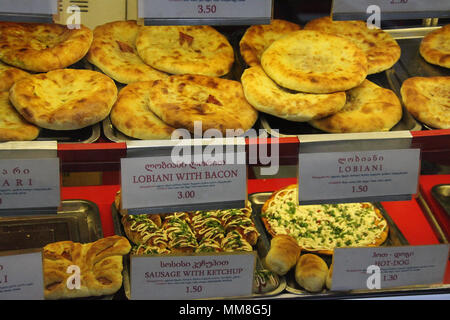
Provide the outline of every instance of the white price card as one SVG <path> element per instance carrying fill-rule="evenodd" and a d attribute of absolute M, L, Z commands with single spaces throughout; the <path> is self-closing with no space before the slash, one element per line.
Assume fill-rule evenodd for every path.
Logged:
<path fill-rule="evenodd" d="M 347 290 L 382 289 L 406 286 L 439 284 L 443 282 L 445 272 L 449 256 L 449 250 L 450 246 L 446 244 L 438 245 L 410 246 L 388 247 L 346 248 L 338 248 L 334 249 L 333 262 L 332 290 Z"/>
<path fill-rule="evenodd" d="M 168 212 L 213 209 L 237 208 L 245 207 L 247 192 L 247 169 L 245 164 L 233 163 L 229 164 L 226 160 L 220 161 L 207 161 L 187 163 L 177 163 L 172 161 L 171 156 L 153 156 L 155 157 L 132 158 L 121 158 L 122 207 L 132 214 Z"/>
<path fill-rule="evenodd" d="M 420 149 L 400 149 L 396 150 L 385 150 L 317 153 L 299 153 L 299 200 L 301 204 L 313 203 L 356 202 L 361 199 L 378 201 L 399 200 L 409 199 L 417 192 L 420 163 Z"/>
<path fill-rule="evenodd" d="M 250 296 L 252 292 L 253 278 L 257 254 L 253 251 L 226 254 L 178 256 L 167 255 L 163 256 L 131 256 L 131 300 L 144 300 L 197 299 L 217 297 L 227 297 Z"/>
<path fill-rule="evenodd" d="M 5 251 L 0 253 L 0 300 L 43 300 L 44 296 L 42 258 L 42 252 L 39 248 L 35 250 Z"/>
<path fill-rule="evenodd" d="M 333 0 L 333 5 L 332 10 L 333 18 L 349 20 L 357 18 L 362 19 L 369 16 L 369 14 L 375 11 L 379 12 L 381 20 L 400 19 L 411 19 L 441 17 L 448 17 L 450 14 L 450 1 L 446 0 L 368 0 L 360 0 L 356 1 L 352 0 Z"/>
<path fill-rule="evenodd" d="M 0 210 L 7 209 L 40 208 L 60 207 L 60 164 L 58 158 L 37 158 L 35 159 L 4 159 L 0 160 Z"/>
<path fill-rule="evenodd" d="M 200 24 L 203 22 L 216 20 L 223 24 L 227 24 L 228 20 L 250 23 L 249 21 L 269 23 L 272 15 L 272 0 L 237 0 L 233 1 L 227 0 L 192 0 L 188 1 L 176 0 L 139 0 L 138 5 L 138 17 L 157 21 L 164 23 L 162 20 L 167 19 L 182 20 L 185 22 L 189 19 L 195 19 Z"/>
<path fill-rule="evenodd" d="M 57 0 L 0 0 L 0 13 L 12 13 L 35 14 L 47 14 L 49 15 L 56 14 L 57 10 Z"/>

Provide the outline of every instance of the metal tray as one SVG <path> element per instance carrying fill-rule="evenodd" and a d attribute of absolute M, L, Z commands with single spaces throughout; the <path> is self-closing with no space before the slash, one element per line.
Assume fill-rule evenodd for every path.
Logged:
<path fill-rule="evenodd" d="M 449 290 L 450 286 L 441 284 L 424 286 L 422 285 L 388 289 L 372 290 L 353 290 L 345 292 L 331 291 L 325 290 L 320 293 L 310 293 L 300 287 L 295 280 L 294 270 L 291 270 L 286 276 L 286 290 L 290 295 L 300 299 L 321 299 L 352 298 L 359 298 L 383 294 L 399 295 L 416 294 L 419 292 L 425 293 Z M 382 246 L 399 246 L 408 245 L 407 241 L 401 232 L 380 204 L 375 203 L 389 224 L 390 229 L 388 238 Z M 265 202 L 272 194 L 271 192 L 258 193 L 250 194 L 248 198 L 252 206 L 253 212 L 255 215 L 255 224 L 257 221 L 259 225 L 263 225 L 259 215 L 262 207 Z M 264 230 L 261 237 L 266 244 L 270 242 L 268 233 Z M 319 255 L 330 265 L 332 256 L 324 255 Z"/>
<path fill-rule="evenodd" d="M 123 272 L 124 286 L 124 294 L 127 299 L 131 299 L 130 274 L 129 272 L 130 268 L 130 260 L 128 255 L 124 259 L 124 268 Z M 248 297 L 242 297 L 245 298 L 251 298 L 270 297 L 275 296 L 281 294 L 285 290 L 286 286 L 286 281 L 285 277 L 279 277 L 279 286 L 274 290 L 270 292 L 259 294 L 261 293 L 255 293 Z M 111 211 L 113 220 L 114 228 L 116 234 L 122 236 L 126 236 L 121 222 L 120 214 L 113 203 L 111 206 Z M 257 248 L 259 258 L 266 255 L 269 248 L 267 241 L 262 239 L 258 239 Z M 255 219 L 255 223 L 258 230 L 262 235 L 265 230 L 261 229 L 262 225 Z M 261 269 L 263 268 L 261 261 L 258 258 L 257 261 L 256 268 Z"/>
<path fill-rule="evenodd" d="M 103 233 L 98 208 L 94 203 L 86 200 L 63 200 L 56 214 L 28 215 L 0 217 L 0 251 L 5 250 L 15 250 L 37 248 L 41 248 L 49 243 L 67 240 L 84 243 L 95 241 L 103 237 Z"/>
<path fill-rule="evenodd" d="M 440 184 L 432 187 L 431 192 L 431 193 L 433 197 L 440 205 L 444 210 L 449 217 L 450 217 L 450 184 Z"/>

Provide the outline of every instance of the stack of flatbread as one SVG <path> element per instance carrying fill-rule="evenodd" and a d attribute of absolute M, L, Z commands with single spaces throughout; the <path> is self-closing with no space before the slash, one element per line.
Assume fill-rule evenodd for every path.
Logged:
<path fill-rule="evenodd" d="M 402 109 L 400 101 L 392 91 L 381 87 L 366 79 L 367 75 L 380 72 L 390 68 L 400 58 L 400 49 L 397 43 L 386 33 L 378 29 L 369 29 L 363 21 L 333 21 L 328 17 L 313 20 L 302 29 L 294 26 L 289 22 L 277 21 L 266 27 L 252 26 L 246 31 L 240 43 L 240 52 L 244 60 L 250 67 L 243 72 L 241 79 L 247 100 L 259 111 L 292 121 L 308 122 L 313 126 L 327 132 L 355 132 L 388 131 L 401 119 Z"/>
<path fill-rule="evenodd" d="M 21 140 L 33 140 L 37 138 L 41 128 L 53 130 L 74 130 L 83 128 L 102 121 L 109 113 L 117 97 L 117 88 L 113 80 L 101 73 L 89 70 L 78 69 L 74 66 L 85 57 L 91 45 L 94 36 L 90 29 L 82 25 L 77 29 L 70 29 L 66 26 L 57 24 L 0 22 L 0 107 L 2 111 L 0 115 L 0 141 Z"/>
<path fill-rule="evenodd" d="M 234 62 L 234 50 L 226 37 L 210 26 L 138 26 L 134 21 L 111 23 L 94 29 L 94 40 L 88 55 L 88 60 L 115 80 L 126 85 L 120 92 L 110 115 L 111 121 L 115 128 L 128 136 L 139 139 L 170 139 L 175 129 L 186 129 L 191 133 L 198 133 L 202 134 L 208 130 L 216 130 L 222 134 L 236 135 L 241 134 L 253 126 L 256 121 L 258 113 L 245 99 L 241 82 L 225 79 L 230 72 Z"/>

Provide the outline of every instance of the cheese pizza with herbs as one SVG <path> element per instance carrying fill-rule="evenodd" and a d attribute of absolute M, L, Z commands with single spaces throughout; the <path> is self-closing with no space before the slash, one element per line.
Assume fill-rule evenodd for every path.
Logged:
<path fill-rule="evenodd" d="M 318 252 L 324 254 L 332 254 L 334 249 L 338 247 L 353 247 L 380 246 L 387 239 L 389 228 L 387 222 L 376 207 L 370 203 L 353 203 L 310 205 L 298 205 L 298 190 L 296 185 L 291 185 L 273 193 L 265 203 L 261 212 L 262 220 L 268 232 L 273 236 L 281 234 L 288 234 L 295 238 L 302 250 Z"/>

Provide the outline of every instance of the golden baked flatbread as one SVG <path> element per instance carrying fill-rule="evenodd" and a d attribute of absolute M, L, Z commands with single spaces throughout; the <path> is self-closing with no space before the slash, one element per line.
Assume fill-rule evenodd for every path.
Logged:
<path fill-rule="evenodd" d="M 95 28 L 93 41 L 87 56 L 87 60 L 113 79 L 121 83 L 126 84 L 141 81 L 148 81 L 160 79 L 168 76 L 167 74 L 156 70 L 143 62 L 136 52 L 135 43 L 139 28 L 136 21 L 117 21 L 101 25 Z"/>
<path fill-rule="evenodd" d="M 88 70 L 66 69 L 60 69 L 41 74 L 31 75 L 16 82 L 10 90 L 10 100 L 19 113 L 28 121 L 40 127 L 55 130 L 70 130 L 79 129 L 99 122 L 108 116 L 117 96 L 117 89 L 114 81 L 102 73 Z"/>
<path fill-rule="evenodd" d="M 0 93 L 0 141 L 27 141 L 36 139 L 39 134 L 39 128 L 28 122 L 19 114 L 11 104 L 9 100 L 9 92 L 5 91 Z"/>
<path fill-rule="evenodd" d="M 254 25 L 249 27 L 245 32 L 239 43 L 240 53 L 246 64 L 250 66 L 260 65 L 261 56 L 265 49 L 281 37 L 293 31 L 302 29 L 299 25 L 285 20 L 277 19 L 273 19 L 269 25 Z"/>
<path fill-rule="evenodd" d="M 261 64 L 268 76 L 281 86 L 292 90 L 310 93 L 328 93 L 348 90 L 359 85 L 367 77 L 367 60 L 364 52 L 348 39 L 313 30 L 298 30 L 289 34 L 276 41 L 263 52 Z"/>
<path fill-rule="evenodd" d="M 358 132 L 372 132 L 389 131 L 393 126 L 399 122 L 402 116 L 402 107 L 400 101 L 393 91 L 383 88 L 366 79 L 361 85 L 347 92 L 347 101 L 343 109 L 333 115 L 320 119 L 313 120 L 308 122 L 314 127 L 327 132 L 337 133 Z"/>
<path fill-rule="evenodd" d="M 427 62 L 447 68 L 450 68 L 450 23 L 426 35 L 422 40 L 419 51 L 421 55 Z"/>
<path fill-rule="evenodd" d="M 82 25 L 80 29 L 70 29 L 63 25 L 53 24 L 26 23 L 0 22 L 0 60 L 6 63 L 28 71 L 41 72 L 45 72 L 57 69 L 65 68 L 81 60 L 87 53 L 92 41 L 92 31 L 88 28 Z"/>
<path fill-rule="evenodd" d="M 399 60 L 401 53 L 400 47 L 394 38 L 386 32 L 378 28 L 369 29 L 366 22 L 362 21 L 333 21 L 329 16 L 311 20 L 305 26 L 305 30 L 315 30 L 325 32 L 346 38 L 356 44 L 359 48 L 363 50 L 366 55 L 368 64 L 368 74 L 372 74 L 381 72 L 390 68 Z"/>
<path fill-rule="evenodd" d="M 411 114 L 415 118 L 433 128 L 446 129 L 450 129 L 450 77 L 441 76 L 443 77 L 414 77 L 406 79 L 403 83 L 401 89 L 401 94 L 402 100 L 406 108 Z"/>
<path fill-rule="evenodd" d="M 0 61 L 0 92 L 5 91 L 9 91 L 10 87 L 14 84 L 13 83 L 20 79 L 29 75 L 30 74 L 22 70 L 5 64 Z"/>
<path fill-rule="evenodd" d="M 144 82 L 138 82 L 128 85 L 120 90 L 117 100 L 110 114 L 111 122 L 118 130 L 127 135 L 138 139 L 149 140 L 156 139 L 160 140 L 165 139 L 170 139 L 172 133 L 175 129 L 165 123 L 152 112 L 149 107 L 149 98 L 153 83 L 151 80 Z"/>
<path fill-rule="evenodd" d="M 312 252 L 331 255 L 336 247 L 355 247 L 378 246 L 385 242 L 389 234 L 389 225 L 377 207 L 370 203 L 355 203 L 308 205 L 298 205 L 298 189 L 296 185 L 290 185 L 274 192 L 264 204 L 261 211 L 261 218 L 269 234 L 273 236 L 283 234 L 288 234 L 296 239 L 302 250 Z"/>
<path fill-rule="evenodd" d="M 345 92 L 340 92 L 328 94 L 314 94 L 295 92 L 289 91 L 279 86 L 272 80 L 268 77 L 260 66 L 255 66 L 246 69 L 242 75 L 241 80 L 246 98 L 251 105 L 259 111 L 267 113 L 288 120 L 302 122 L 318 118 L 322 118 L 339 111 L 344 107 L 346 100 L 346 96 Z"/>
<path fill-rule="evenodd" d="M 234 62 L 234 52 L 232 47 L 226 37 L 210 26 L 146 26 L 140 28 L 136 41 L 137 52 L 144 62 L 156 69 L 172 74 L 197 74 L 211 76 L 222 76 L 227 74 L 231 69 Z"/>
<path fill-rule="evenodd" d="M 241 129 L 245 132 L 253 126 L 257 119 L 258 113 L 247 101 L 244 95 L 241 83 L 237 81 L 205 76 L 199 75 L 175 75 L 163 80 L 156 80 L 150 94 L 150 107 L 153 112 L 166 123 L 176 128 L 185 128 L 194 134 L 194 122 L 201 121 L 202 128 L 203 132 L 209 129 L 216 129 L 225 135 L 228 129 L 236 130 Z"/>

